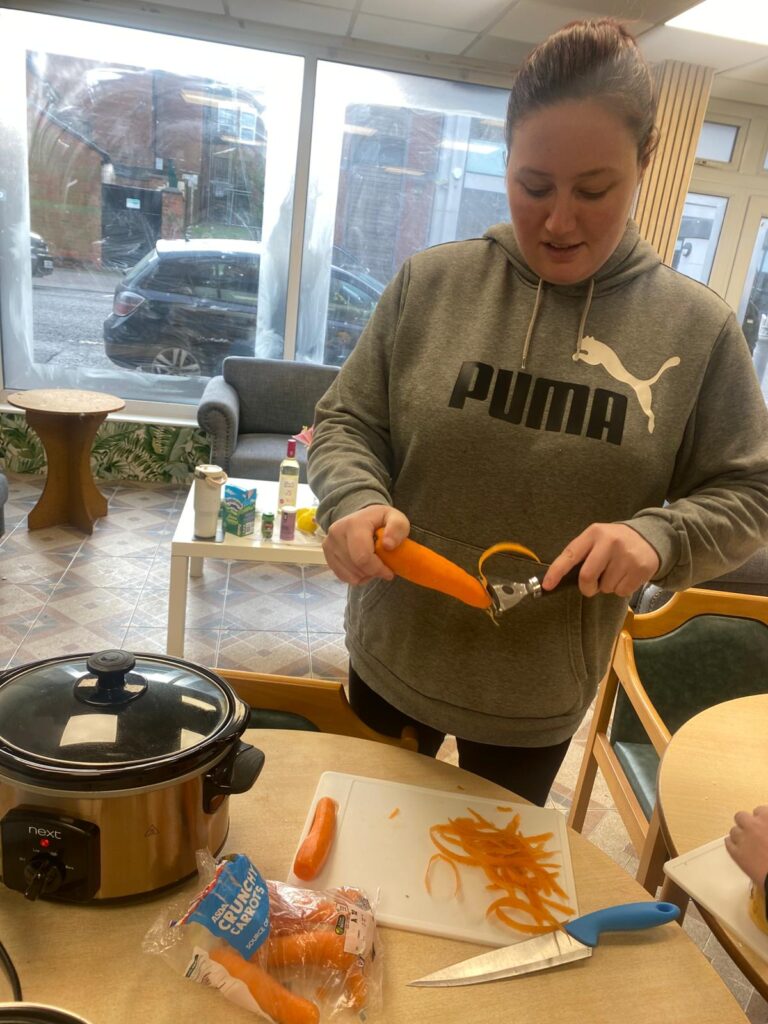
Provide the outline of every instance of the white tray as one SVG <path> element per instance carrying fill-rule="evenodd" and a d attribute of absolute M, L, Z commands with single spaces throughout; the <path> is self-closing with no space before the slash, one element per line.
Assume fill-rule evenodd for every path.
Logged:
<path fill-rule="evenodd" d="M 523 834 L 555 833 L 547 848 L 560 854 L 552 859 L 560 865 L 558 882 L 567 893 L 567 903 L 578 913 L 565 817 L 556 810 L 437 790 L 328 771 L 321 776 L 302 831 L 302 839 L 310 826 L 318 798 L 330 795 L 338 804 L 337 831 L 331 853 L 322 872 L 308 884 L 289 874 L 288 883 L 317 890 L 346 885 L 361 887 L 370 896 L 379 923 L 407 930 L 497 946 L 510 944 L 529 937 L 485 915 L 485 910 L 494 895 L 486 890 L 487 879 L 480 869 L 461 867 L 462 898 L 455 898 L 451 871 L 438 863 L 432 875 L 433 895 L 426 893 L 425 875 L 429 859 L 436 851 L 429 834 L 429 827 L 452 817 L 466 816 L 470 806 L 500 827 L 512 817 L 506 807 L 520 813 Z M 560 921 L 569 917 L 556 915 Z"/>
<path fill-rule="evenodd" d="M 717 917 L 730 932 L 741 940 L 758 955 L 768 962 L 768 936 L 759 929 L 749 917 L 750 880 L 735 863 L 726 850 L 723 837 L 667 862 L 664 866 L 664 872 L 699 904 Z"/>

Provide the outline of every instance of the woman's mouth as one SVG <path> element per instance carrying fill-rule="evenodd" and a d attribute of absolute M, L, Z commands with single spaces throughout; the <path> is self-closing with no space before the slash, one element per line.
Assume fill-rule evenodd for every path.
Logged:
<path fill-rule="evenodd" d="M 574 257 L 581 249 L 582 243 L 565 244 L 550 242 L 543 242 L 542 244 L 549 256 L 555 260 L 566 261 Z"/>

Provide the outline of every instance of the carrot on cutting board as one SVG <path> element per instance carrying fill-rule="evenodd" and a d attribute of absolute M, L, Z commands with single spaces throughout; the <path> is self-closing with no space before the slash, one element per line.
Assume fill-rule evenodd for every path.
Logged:
<path fill-rule="evenodd" d="M 375 532 L 374 552 L 397 575 L 413 583 L 442 592 L 476 608 L 487 609 L 491 604 L 491 598 L 481 581 L 468 573 L 455 563 L 424 546 L 408 538 L 403 541 L 393 550 L 384 549 L 382 545 L 383 528 Z"/>
<path fill-rule="evenodd" d="M 293 866 L 293 872 L 299 878 L 305 881 L 313 880 L 321 871 L 329 854 L 335 834 L 337 805 L 330 797 L 322 797 L 317 803 L 311 826 L 296 855 Z"/>
<path fill-rule="evenodd" d="M 273 1019 L 277 1024 L 319 1024 L 320 1016 L 318 1007 L 314 1003 L 293 994 L 254 962 L 247 961 L 231 947 L 222 946 L 210 951 L 210 958 L 223 966 L 230 976 L 243 982 L 263 1012 Z"/>

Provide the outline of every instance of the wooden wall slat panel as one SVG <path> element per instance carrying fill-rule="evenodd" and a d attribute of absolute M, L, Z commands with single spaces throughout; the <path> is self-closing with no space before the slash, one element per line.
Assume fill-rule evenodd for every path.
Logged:
<path fill-rule="evenodd" d="M 709 98 L 714 72 L 711 68 L 675 61 L 666 61 L 654 68 L 658 97 L 657 123 L 660 131 L 660 143 L 642 181 L 634 214 L 642 235 L 656 248 L 665 263 L 671 263 L 678 231 L 693 168 L 697 145 Z"/>

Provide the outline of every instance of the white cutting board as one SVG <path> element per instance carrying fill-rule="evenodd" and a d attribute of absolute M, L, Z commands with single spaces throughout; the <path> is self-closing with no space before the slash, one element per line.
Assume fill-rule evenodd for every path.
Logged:
<path fill-rule="evenodd" d="M 568 895 L 567 902 L 577 915 L 576 894 L 564 815 L 555 810 L 485 798 L 327 771 L 320 778 L 296 850 L 309 829 L 317 801 L 326 795 L 338 802 L 337 829 L 332 850 L 322 872 L 308 884 L 290 873 L 287 883 L 319 890 L 346 885 L 362 888 L 371 900 L 378 922 L 407 930 L 497 946 L 505 945 L 530 937 L 492 919 L 485 919 L 485 907 L 500 894 L 486 891 L 487 879 L 481 869 L 460 865 L 462 892 L 460 899 L 454 895 L 454 877 L 449 867 L 439 861 L 432 870 L 432 896 L 425 889 L 425 875 L 430 858 L 437 850 L 429 836 L 429 827 L 453 817 L 466 817 L 470 806 L 499 827 L 507 823 L 512 815 L 508 809 L 521 815 L 520 828 L 525 835 L 554 832 L 546 848 L 560 854 L 552 860 L 561 866 L 558 881 Z"/>
<path fill-rule="evenodd" d="M 730 932 L 739 938 L 758 955 L 768 962 L 768 936 L 759 929 L 749 916 L 750 881 L 732 859 L 725 848 L 723 837 L 669 861 L 664 866 L 664 872 L 698 903 L 717 917 Z"/>

